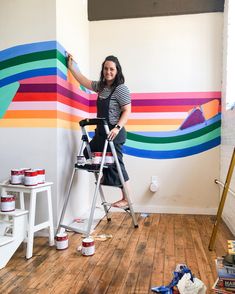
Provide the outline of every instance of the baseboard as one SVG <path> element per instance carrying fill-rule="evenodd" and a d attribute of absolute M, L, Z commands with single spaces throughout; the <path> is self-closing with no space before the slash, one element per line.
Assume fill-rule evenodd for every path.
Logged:
<path fill-rule="evenodd" d="M 138 213 L 160 213 L 179 214 L 186 214 L 205 215 L 216 215 L 217 211 L 217 208 L 212 208 L 192 207 L 185 207 L 165 206 L 150 206 L 142 205 L 144 206 L 138 205 L 133 205 L 134 211 Z"/>
<path fill-rule="evenodd" d="M 222 218 L 225 223 L 233 235 L 235 236 L 235 232 L 234 223 L 233 224 L 231 223 L 229 218 L 225 216 L 222 217 Z"/>

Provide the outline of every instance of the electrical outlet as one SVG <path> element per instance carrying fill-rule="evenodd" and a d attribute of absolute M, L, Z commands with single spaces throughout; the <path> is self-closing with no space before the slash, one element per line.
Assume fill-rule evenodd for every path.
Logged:
<path fill-rule="evenodd" d="M 151 182 L 157 182 L 157 176 L 152 176 L 151 178 Z"/>

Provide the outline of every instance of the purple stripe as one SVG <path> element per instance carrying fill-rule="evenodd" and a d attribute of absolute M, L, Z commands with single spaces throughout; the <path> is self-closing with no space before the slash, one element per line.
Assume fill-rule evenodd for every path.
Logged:
<path fill-rule="evenodd" d="M 186 98 L 182 99 L 160 99 L 152 100 L 154 99 L 144 100 L 132 100 L 132 106 L 161 106 L 166 105 L 164 106 L 181 105 L 193 105 L 198 106 L 196 105 L 201 105 L 210 101 L 214 100 L 214 98 L 195 99 L 189 99 Z M 217 98 L 218 101 L 222 100 L 219 98 Z"/>
<path fill-rule="evenodd" d="M 43 93 L 50 93 L 50 92 L 54 93 L 58 93 L 63 95 L 66 97 L 79 102 L 87 106 L 91 105 L 90 104 L 89 100 L 88 100 L 80 95 L 73 92 L 57 84 L 21 84 L 18 91 L 19 92 Z"/>
<path fill-rule="evenodd" d="M 57 85 L 57 89 L 58 93 L 59 93 L 69 98 L 79 102 L 87 106 L 89 106 L 90 105 L 89 100 L 88 100 L 80 95 L 79 94 L 75 94 L 75 93 L 59 85 Z"/>
<path fill-rule="evenodd" d="M 56 90 L 57 84 L 21 84 L 19 88 L 18 92 L 30 92 L 34 93 L 39 92 L 47 92 L 45 93 L 52 92 L 56 92 Z"/>

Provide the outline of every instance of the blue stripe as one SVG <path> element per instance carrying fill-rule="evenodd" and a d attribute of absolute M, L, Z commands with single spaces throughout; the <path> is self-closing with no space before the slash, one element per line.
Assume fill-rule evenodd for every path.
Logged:
<path fill-rule="evenodd" d="M 29 78 L 39 76 L 55 75 L 59 74 L 58 75 L 65 80 L 68 78 L 58 69 L 53 67 L 54 68 L 46 68 L 31 70 L 19 73 L 0 80 L 0 87 L 7 85 L 14 82 Z"/>
<path fill-rule="evenodd" d="M 14 57 L 22 55 L 31 53 L 36 52 L 51 50 L 56 49 L 58 44 L 56 41 L 47 41 L 45 42 L 41 42 L 26 44 L 16 46 L 0 51 L 0 61 L 6 60 Z"/>
<path fill-rule="evenodd" d="M 137 157 L 153 159 L 171 159 L 185 157 L 194 155 L 208 150 L 220 145 L 221 141 L 221 137 L 217 137 L 217 138 L 202 144 L 188 148 L 178 150 L 164 151 L 155 151 L 138 149 L 129 147 L 124 145 L 123 150 L 125 154 Z"/>

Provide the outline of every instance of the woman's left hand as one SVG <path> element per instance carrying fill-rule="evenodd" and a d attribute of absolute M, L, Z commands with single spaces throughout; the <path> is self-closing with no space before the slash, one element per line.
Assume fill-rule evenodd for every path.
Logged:
<path fill-rule="evenodd" d="M 115 127 L 115 129 L 114 127 L 111 131 L 110 129 L 110 132 L 107 137 L 109 141 L 110 140 L 114 140 L 118 134 L 119 133 L 119 129 Z"/>

